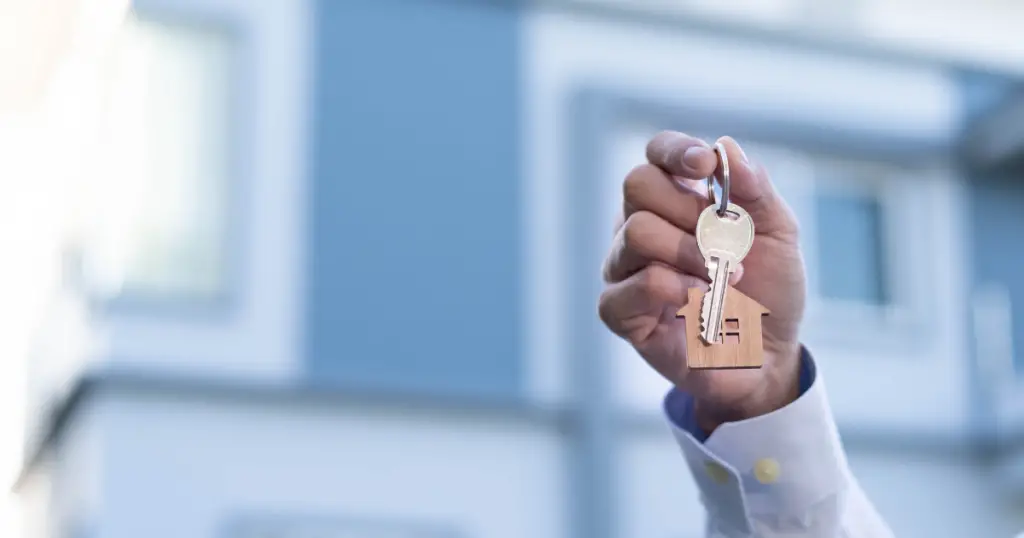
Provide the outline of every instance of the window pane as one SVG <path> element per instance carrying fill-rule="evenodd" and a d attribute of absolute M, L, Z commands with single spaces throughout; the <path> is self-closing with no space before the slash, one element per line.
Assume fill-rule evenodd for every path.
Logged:
<path fill-rule="evenodd" d="M 230 40 L 219 32 L 190 27 L 141 22 L 129 26 L 114 64 L 111 97 L 105 111 L 110 139 L 112 177 L 104 181 L 108 190 L 101 214 L 106 221 L 100 241 L 91 254 L 106 284 L 115 279 L 119 294 L 195 298 L 221 293 L 225 278 L 226 191 L 230 170 L 229 131 L 229 84 L 232 71 Z"/>
<path fill-rule="evenodd" d="M 879 199 L 869 194 L 842 193 L 838 194 L 819 194 L 816 200 L 816 211 L 819 264 L 819 291 L 824 298 L 875 304 L 885 304 L 888 300 L 888 292 L 885 285 L 885 264 L 883 244 L 882 209 Z"/>

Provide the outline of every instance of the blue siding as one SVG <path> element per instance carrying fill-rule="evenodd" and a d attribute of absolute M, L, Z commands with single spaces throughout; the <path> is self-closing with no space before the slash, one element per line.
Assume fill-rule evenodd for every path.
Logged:
<path fill-rule="evenodd" d="M 1024 374 L 1024 354 L 1019 343 L 1024 341 L 1024 317 L 1022 309 L 1024 302 L 1024 283 L 1019 276 L 1024 258 L 1019 252 L 1017 237 L 1024 228 L 1024 187 L 1015 177 L 989 172 L 969 171 L 971 184 L 969 189 L 970 233 L 967 240 L 970 250 L 969 270 L 971 274 L 968 293 L 975 291 L 978 286 L 994 284 L 1002 286 L 1008 292 L 1012 310 L 1012 336 L 1014 343 L 1014 366 L 1018 375 Z M 968 424 L 972 435 L 985 445 L 998 442 L 1001 428 L 995 418 L 1002 410 L 991 378 L 978 368 L 982 357 L 974 356 L 970 366 L 972 419 Z M 992 253 L 998 253 L 999 262 L 990 263 Z M 972 326 L 974 333 L 978 334 L 984 328 Z M 970 313 L 966 312 L 965 321 L 971 324 Z"/>
<path fill-rule="evenodd" d="M 965 71 L 958 73 L 960 83 L 964 125 L 968 125 L 972 121 L 991 113 L 1001 104 L 1011 97 L 1018 88 L 1018 82 L 1001 75 L 981 72 Z"/>
<path fill-rule="evenodd" d="M 457 2 L 413 2 L 394 0 L 320 0 L 316 5 L 316 76 L 310 305 L 307 348 L 310 375 L 318 382 L 403 391 L 518 396 L 522 382 L 520 318 L 519 125 L 519 13 L 516 7 Z"/>
<path fill-rule="evenodd" d="M 1024 169 L 1016 173 L 996 174 L 978 173 L 971 186 L 971 234 L 968 242 L 972 247 L 971 268 L 976 286 L 994 282 L 1005 287 L 1009 294 L 1012 306 L 1013 338 L 1015 343 L 1024 342 L 1024 282 L 1021 278 L 1021 269 L 1024 265 L 1024 256 L 1020 250 L 1020 234 L 1024 227 L 1024 186 L 1019 180 Z M 1019 373 L 1024 373 L 1024 347 L 1016 344 L 1014 360 Z"/>

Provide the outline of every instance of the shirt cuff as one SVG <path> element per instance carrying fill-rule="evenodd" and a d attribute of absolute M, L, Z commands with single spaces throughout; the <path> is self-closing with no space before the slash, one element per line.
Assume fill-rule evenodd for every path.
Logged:
<path fill-rule="evenodd" d="M 703 444 L 707 439 L 707 435 L 697 424 L 693 412 L 693 399 L 689 394 L 674 388 L 667 396 L 664 403 L 665 411 L 669 419 L 674 426 L 684 430 Z M 809 390 L 816 376 L 815 366 L 806 348 L 801 350 L 801 362 L 799 376 L 799 391 L 800 397 Z"/>
<path fill-rule="evenodd" d="M 751 518 L 759 519 L 759 515 L 803 519 L 819 502 L 843 493 L 847 479 L 848 469 L 825 393 L 824 384 L 809 353 L 804 348 L 801 353 L 801 395 L 790 405 L 768 414 L 745 420 L 721 425 L 705 440 L 693 417 L 693 397 L 685 392 L 674 388 L 667 396 L 663 405 L 674 434 L 700 490 L 711 519 L 744 532 L 751 532 Z"/>

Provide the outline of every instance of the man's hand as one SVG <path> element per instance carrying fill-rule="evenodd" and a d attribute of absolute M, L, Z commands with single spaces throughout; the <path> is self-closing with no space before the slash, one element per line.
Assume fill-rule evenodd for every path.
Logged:
<path fill-rule="evenodd" d="M 687 301 L 687 288 L 708 285 L 708 273 L 694 235 L 697 217 L 709 203 L 704 179 L 715 172 L 718 158 L 706 143 L 678 132 L 664 132 L 654 137 L 647 146 L 648 163 L 635 167 L 625 179 L 623 211 L 604 269 L 605 289 L 600 298 L 600 317 L 613 332 L 630 342 L 656 371 L 695 398 L 695 415 L 700 426 L 709 434 L 720 424 L 761 415 L 783 407 L 798 397 L 799 351 L 798 330 L 805 304 L 805 274 L 798 242 L 798 226 L 790 210 L 774 189 L 764 168 L 751 164 L 735 140 L 727 137 L 720 139 L 727 151 L 731 175 L 730 201 L 746 209 L 754 220 L 756 236 L 752 248 L 730 280 L 735 287 L 770 310 L 764 325 L 764 367 L 750 370 L 689 370 L 687 366 L 684 321 L 674 315 Z"/>

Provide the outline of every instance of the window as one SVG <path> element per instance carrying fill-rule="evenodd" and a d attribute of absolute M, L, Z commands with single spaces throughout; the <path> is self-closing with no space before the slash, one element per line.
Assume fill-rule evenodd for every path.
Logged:
<path fill-rule="evenodd" d="M 884 244 L 882 206 L 877 197 L 862 194 L 852 195 L 828 193 L 818 195 L 815 202 L 818 237 L 817 249 L 820 269 L 818 291 L 824 299 L 857 302 L 880 305 L 888 302 L 888 292 L 884 278 L 886 261 L 882 245 Z"/>
<path fill-rule="evenodd" d="M 949 276 L 948 264 L 935 263 L 935 271 L 924 274 L 914 270 L 921 260 L 941 260 L 948 251 L 936 248 L 943 216 L 936 208 L 948 202 L 948 179 L 941 170 L 930 165 L 911 166 L 807 151 L 797 147 L 762 145 L 756 141 L 744 143 L 746 153 L 769 169 L 772 179 L 799 221 L 808 282 L 808 304 L 805 333 L 808 341 L 819 346 L 832 346 L 867 353 L 882 347 L 907 355 L 914 354 L 915 343 L 935 331 L 941 315 L 932 289 Z M 869 343 L 856 335 L 866 331 L 876 335 Z M 863 331 L 849 331 L 852 326 L 859 326 Z"/>
<path fill-rule="evenodd" d="M 895 167 L 870 162 L 836 159 L 815 155 L 807 155 L 813 180 L 807 191 L 807 203 L 800 221 L 812 224 L 814 229 L 805 239 L 805 250 L 814 257 L 810 280 L 814 298 L 834 309 L 876 310 L 899 307 L 908 298 L 895 296 L 891 284 L 899 272 L 895 253 L 889 250 L 890 240 L 902 225 L 891 216 L 905 211 L 894 212 L 895 195 L 905 189 L 911 175 Z"/>
<path fill-rule="evenodd" d="M 735 318 L 728 318 L 723 320 L 723 327 L 719 334 L 719 341 L 728 344 L 740 344 L 740 326 L 739 319 Z"/>
<path fill-rule="evenodd" d="M 148 299 L 210 299 L 224 292 L 227 264 L 228 188 L 232 167 L 230 135 L 231 106 L 232 44 L 228 35 L 215 30 L 137 20 L 126 27 L 110 63 L 108 99 L 99 114 L 109 151 L 96 179 L 95 198 L 90 201 L 88 263 L 91 291 L 110 297 L 124 296 Z"/>

